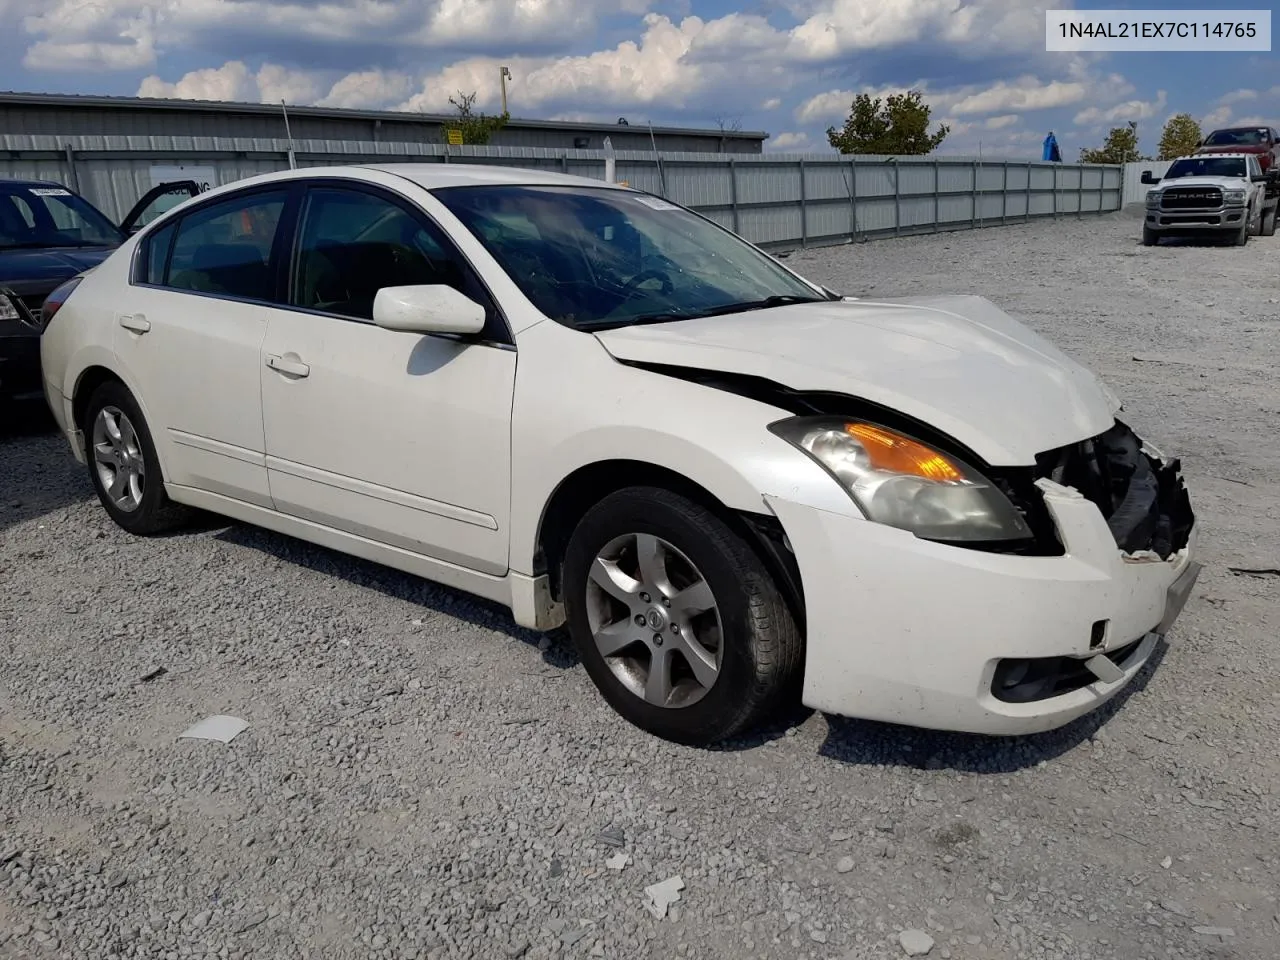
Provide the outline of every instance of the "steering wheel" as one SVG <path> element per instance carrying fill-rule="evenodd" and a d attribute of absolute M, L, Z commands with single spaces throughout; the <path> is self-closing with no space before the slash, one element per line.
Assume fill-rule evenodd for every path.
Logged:
<path fill-rule="evenodd" d="M 639 285 L 650 280 L 658 280 L 661 284 L 661 294 L 668 295 L 674 292 L 674 287 L 668 274 L 660 270 L 650 269 L 636 274 L 623 286 L 622 293 L 628 299 L 634 296 Z"/>

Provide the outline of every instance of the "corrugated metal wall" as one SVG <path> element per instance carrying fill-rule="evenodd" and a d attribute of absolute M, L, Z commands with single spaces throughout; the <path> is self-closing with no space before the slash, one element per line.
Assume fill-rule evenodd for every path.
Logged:
<path fill-rule="evenodd" d="M 1151 171 L 1155 177 L 1163 177 L 1173 162 L 1172 160 L 1152 160 L 1133 163 L 1125 163 L 1124 168 L 1124 179 L 1122 199 L 1122 203 L 1126 205 L 1145 202 L 1146 191 L 1152 188 L 1141 182 L 1141 176 L 1144 171 Z"/>
<path fill-rule="evenodd" d="M 1029 218 L 1115 211 L 1122 205 L 1121 167 L 996 161 L 956 157 L 916 158 L 842 157 L 836 154 L 739 156 L 619 151 L 615 154 L 617 179 L 696 209 L 756 243 L 778 247 L 826 245 L 866 237 L 984 226 Z M 286 140 L 245 138 L 4 135 L 0 137 L 0 176 L 55 180 L 76 189 L 117 220 L 153 185 L 153 164 L 213 167 L 218 185 L 289 167 Z M 445 147 L 438 144 L 297 140 L 294 151 L 299 166 L 396 161 L 484 163 L 551 170 L 600 179 L 604 176 L 604 152 L 510 147 Z"/>

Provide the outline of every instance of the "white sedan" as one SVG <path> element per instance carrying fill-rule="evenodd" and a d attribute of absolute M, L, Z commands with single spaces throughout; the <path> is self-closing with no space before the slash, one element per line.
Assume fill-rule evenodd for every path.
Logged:
<path fill-rule="evenodd" d="M 1196 577 L 1194 516 L 1178 467 L 1116 420 L 1120 402 L 1088 371 L 983 299 L 966 296 L 869 301 L 831 293 L 697 213 L 648 194 L 602 182 L 526 170 L 463 165 L 406 164 L 307 169 L 260 176 L 211 191 L 159 217 L 98 267 L 57 291 L 47 304 L 42 356 L 47 400 L 113 521 L 136 535 L 157 534 L 197 507 L 397 568 L 508 605 L 519 624 L 542 631 L 567 626 L 590 676 L 617 713 L 656 735 L 684 743 L 711 743 L 760 726 L 790 699 L 830 713 L 942 729 L 1014 735 L 1055 728 L 1101 705 L 1135 678 L 1181 609 Z"/>

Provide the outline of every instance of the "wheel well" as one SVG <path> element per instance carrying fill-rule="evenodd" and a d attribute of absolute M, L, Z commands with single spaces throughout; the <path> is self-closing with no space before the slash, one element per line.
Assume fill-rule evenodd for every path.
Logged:
<path fill-rule="evenodd" d="M 83 429 L 87 403 L 97 389 L 103 384 L 111 381 L 122 382 L 118 376 L 109 369 L 99 366 L 92 366 L 82 372 L 74 389 L 72 400 L 74 421 L 74 427 Z"/>
<path fill-rule="evenodd" d="M 547 574 L 553 598 L 563 600 L 562 566 L 569 541 L 576 526 L 590 508 L 617 490 L 637 486 L 659 487 L 684 496 L 714 513 L 755 548 L 779 587 L 801 629 L 804 624 L 803 590 L 798 565 L 788 546 L 780 522 L 771 513 L 734 510 L 728 507 L 706 488 L 670 469 L 639 461 L 611 460 L 585 466 L 570 474 L 556 489 L 544 510 L 539 530 L 534 567 L 535 575 Z"/>

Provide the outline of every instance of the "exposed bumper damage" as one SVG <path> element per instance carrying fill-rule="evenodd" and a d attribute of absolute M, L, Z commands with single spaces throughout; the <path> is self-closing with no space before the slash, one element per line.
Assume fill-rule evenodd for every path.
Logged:
<path fill-rule="evenodd" d="M 804 583 L 807 646 L 804 703 L 826 712 L 933 728 L 1008 735 L 1053 729 L 1092 711 L 1123 690 L 1145 666 L 1187 598 L 1197 576 L 1194 517 L 1178 463 L 1145 446 L 1126 425 L 1118 423 L 1101 435 L 1042 455 L 1028 499 L 1038 500 L 1058 549 L 1034 556 L 964 549 L 923 540 L 879 524 L 831 515 L 775 497 L 766 498 L 794 549 Z"/>
<path fill-rule="evenodd" d="M 1151 559 L 1165 560 L 1186 547 L 1195 519 L 1177 458 L 1166 463 L 1161 455 L 1149 450 L 1128 426 L 1119 422 L 1100 436 L 1044 454 L 1039 458 L 1040 476 L 1063 486 L 1074 488 L 1099 507 L 1121 551 L 1134 560 Z"/>

